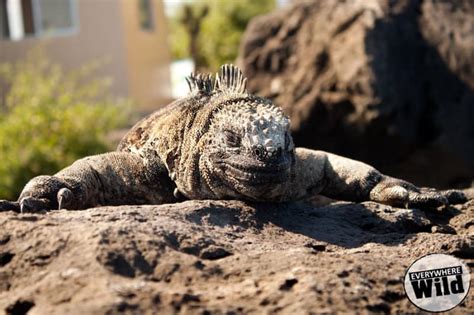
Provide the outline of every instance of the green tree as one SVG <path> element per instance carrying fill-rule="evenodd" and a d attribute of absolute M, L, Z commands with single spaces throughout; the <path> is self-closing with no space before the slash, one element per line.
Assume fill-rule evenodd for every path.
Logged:
<path fill-rule="evenodd" d="M 275 8 L 275 0 L 199 0 L 185 4 L 170 21 L 171 28 L 171 46 L 174 59 L 186 58 L 191 57 L 190 50 L 190 32 L 186 30 L 185 24 L 187 20 L 183 17 L 187 14 L 187 6 L 191 7 L 195 16 L 199 16 L 199 12 L 203 12 L 204 8 L 208 8 L 208 13 L 202 20 L 201 29 L 197 36 L 199 55 L 203 58 L 201 62 L 203 66 L 215 71 L 223 63 L 233 62 L 236 58 L 238 54 L 239 44 L 243 33 L 248 23 L 253 17 L 269 12 Z"/>
<path fill-rule="evenodd" d="M 126 123 L 130 105 L 128 101 L 116 101 L 107 95 L 111 80 L 92 78 L 98 64 L 90 64 L 68 73 L 64 72 L 61 67 L 49 61 L 40 48 L 30 53 L 26 60 L 13 64 L 0 64 L 0 79 L 8 88 L 6 95 L 0 98 L 1 103 L 0 110 L 0 199 L 15 199 L 26 182 L 31 178 L 40 174 L 52 174 L 79 158 L 109 150 L 105 137 L 108 132 Z"/>

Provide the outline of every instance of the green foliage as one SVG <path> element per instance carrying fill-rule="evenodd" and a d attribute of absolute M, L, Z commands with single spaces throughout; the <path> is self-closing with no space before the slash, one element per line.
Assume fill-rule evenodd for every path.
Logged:
<path fill-rule="evenodd" d="M 255 16 L 267 13 L 275 8 L 275 0 L 228 0 L 200 0 L 187 3 L 197 12 L 201 11 L 204 6 L 209 7 L 209 13 L 203 20 L 198 40 L 199 44 L 199 52 L 206 66 L 215 71 L 221 64 L 235 61 L 238 54 L 239 44 L 243 33 L 249 21 Z M 171 47 L 174 59 L 189 58 L 189 37 L 180 21 L 185 11 L 181 10 L 170 20 L 171 30 Z"/>
<path fill-rule="evenodd" d="M 189 58 L 190 56 L 188 46 L 189 48 L 189 37 L 185 29 L 181 23 L 179 18 L 176 16 L 169 19 L 170 35 L 169 39 L 170 41 L 170 46 L 171 52 L 173 59 L 177 60 L 182 59 Z"/>
<path fill-rule="evenodd" d="M 1 99 L 0 113 L 0 199 L 16 199 L 24 184 L 33 177 L 40 174 L 52 174 L 82 157 L 106 151 L 110 149 L 106 144 L 105 137 L 106 133 L 125 124 L 130 105 L 125 101 L 114 101 L 106 94 L 111 81 L 104 79 L 91 78 L 98 65 L 94 64 L 88 65 L 66 74 L 59 66 L 52 63 L 45 58 L 41 50 L 35 50 L 23 61 L 13 64 L 0 64 L 0 78 L 9 88 L 7 94 Z"/>

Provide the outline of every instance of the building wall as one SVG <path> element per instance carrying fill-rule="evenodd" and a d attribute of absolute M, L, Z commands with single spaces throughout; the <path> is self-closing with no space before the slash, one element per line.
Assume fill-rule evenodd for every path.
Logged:
<path fill-rule="evenodd" d="M 163 10 L 163 6 L 160 0 L 152 0 L 155 20 L 155 30 L 151 32 L 145 32 L 140 30 L 138 15 L 138 0 L 77 0 L 79 27 L 76 33 L 52 37 L 28 37 L 18 41 L 4 40 L 0 39 L 0 62 L 13 62 L 23 58 L 28 51 L 39 45 L 43 45 L 49 57 L 54 61 L 62 65 L 66 69 L 73 69 L 83 64 L 98 60 L 103 63 L 96 75 L 110 77 L 113 81 L 111 92 L 117 96 L 130 97 L 136 101 L 139 110 L 149 110 L 161 106 L 169 100 L 171 92 L 169 68 L 170 58 L 166 37 L 167 33 L 166 22 Z"/>
<path fill-rule="evenodd" d="M 90 61 L 100 60 L 104 63 L 97 74 L 101 76 L 110 76 L 113 80 L 112 93 L 119 96 L 127 96 L 129 91 L 127 74 L 124 38 L 121 34 L 121 13 L 120 6 L 116 1 L 104 0 L 77 0 L 79 23 L 79 30 L 73 34 L 46 38 L 27 37 L 18 41 L 0 40 L 0 62 L 11 62 L 24 58 L 25 54 L 33 48 L 43 45 L 49 58 L 60 64 L 66 69 L 73 69 Z"/>
<path fill-rule="evenodd" d="M 171 99 L 171 89 L 170 66 L 171 59 L 167 41 L 167 36 L 168 32 L 164 8 L 161 0 L 151 0 L 153 26 L 152 30 L 143 30 L 140 26 L 138 1 L 122 0 L 122 11 L 127 59 L 127 70 L 129 74 L 131 94 L 135 96 L 143 109 L 147 110 L 151 110 L 164 105 Z"/>

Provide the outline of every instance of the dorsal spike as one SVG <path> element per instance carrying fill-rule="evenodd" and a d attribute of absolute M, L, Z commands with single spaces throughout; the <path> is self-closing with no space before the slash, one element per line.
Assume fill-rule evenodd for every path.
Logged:
<path fill-rule="evenodd" d="M 247 94 L 247 78 L 244 77 L 242 72 L 237 66 L 230 64 L 226 64 L 220 67 L 220 73 L 216 74 L 215 89 L 216 90 L 226 93 L 227 92 L 234 93 Z"/>
<path fill-rule="evenodd" d="M 213 86 L 212 77 L 210 74 L 200 74 L 192 73 L 190 76 L 186 77 L 186 81 L 189 87 L 191 93 L 197 92 L 195 93 L 197 93 L 201 92 L 206 94 L 210 94 L 213 90 Z"/>

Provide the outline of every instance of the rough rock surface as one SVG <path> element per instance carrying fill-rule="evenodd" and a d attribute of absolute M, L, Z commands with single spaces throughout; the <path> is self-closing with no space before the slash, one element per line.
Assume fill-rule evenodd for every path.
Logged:
<path fill-rule="evenodd" d="M 110 314 L 122 312 L 139 314 L 153 311 L 206 314 L 249 314 L 276 313 L 293 314 L 347 312 L 415 312 L 419 311 L 405 298 L 402 282 L 406 268 L 417 258 L 428 253 L 448 253 L 461 258 L 473 267 L 474 202 L 433 213 L 424 213 L 418 210 L 393 208 L 370 202 L 359 204 L 337 202 L 318 207 L 306 203 L 290 204 L 256 204 L 237 201 L 188 201 L 182 203 L 151 206 L 102 207 L 81 211 L 55 211 L 39 214 L 0 213 L 0 313 L 15 314 Z M 473 313 L 472 289 L 470 295 L 453 313 Z"/>
<path fill-rule="evenodd" d="M 322 149 L 371 163 L 385 173 L 410 180 L 420 185 L 443 187 L 469 185 L 474 177 L 474 34 L 474 2 L 470 0 L 438 1 L 432 0 L 356 0 L 352 1 L 321 0 L 317 1 L 300 1 L 291 6 L 254 19 L 248 26 L 241 47 L 239 63 L 249 80 L 249 86 L 252 91 L 270 98 L 283 107 L 292 120 L 295 142 L 299 146 Z M 438 172 L 423 171 L 434 169 Z"/>

